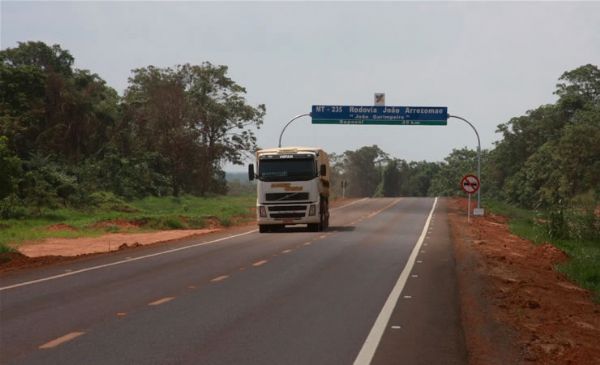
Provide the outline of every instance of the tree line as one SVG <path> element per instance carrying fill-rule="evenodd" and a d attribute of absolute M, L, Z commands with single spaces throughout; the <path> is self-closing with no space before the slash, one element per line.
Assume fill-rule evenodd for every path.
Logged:
<path fill-rule="evenodd" d="M 497 131 L 501 136 L 492 149 L 482 150 L 482 194 L 487 199 L 495 199 L 525 208 L 543 211 L 551 234 L 558 237 L 571 235 L 584 238 L 600 240 L 600 222 L 598 208 L 600 204 L 600 70 L 597 66 L 588 64 L 562 74 L 554 92 L 558 99 L 555 103 L 540 106 L 499 125 Z M 467 148 L 455 149 L 441 162 L 410 162 L 400 159 L 392 158 L 375 144 L 331 157 L 334 170 L 332 176 L 335 195 L 342 195 L 342 181 L 347 182 L 346 196 L 444 196 L 465 195 L 458 183 L 463 175 L 476 173 L 477 151 Z"/>
<path fill-rule="evenodd" d="M 42 42 L 24 42 L 0 52 L 0 215 L 5 218 L 22 214 L 24 206 L 37 208 L 63 206 L 84 207 L 94 203 L 99 191 L 130 199 L 152 195 L 221 194 L 226 191 L 225 174 L 222 168 L 224 162 L 239 163 L 256 148 L 256 138 L 253 130 L 262 124 L 265 113 L 265 105 L 250 106 L 245 99 L 246 90 L 227 75 L 228 68 L 206 62 L 199 65 L 187 64 L 164 68 L 149 66 L 132 70 L 124 95 L 120 96 L 97 75 L 89 71 L 74 68 L 74 56 L 58 45 L 50 46 Z"/>

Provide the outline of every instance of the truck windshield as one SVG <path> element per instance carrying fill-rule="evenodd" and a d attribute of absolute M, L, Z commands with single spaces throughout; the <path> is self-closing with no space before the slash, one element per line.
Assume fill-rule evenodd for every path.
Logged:
<path fill-rule="evenodd" d="M 316 177 L 316 170 L 313 158 L 302 159 L 295 159 L 261 159 L 259 162 L 259 179 L 263 181 L 278 181 L 301 180 L 309 180 Z"/>

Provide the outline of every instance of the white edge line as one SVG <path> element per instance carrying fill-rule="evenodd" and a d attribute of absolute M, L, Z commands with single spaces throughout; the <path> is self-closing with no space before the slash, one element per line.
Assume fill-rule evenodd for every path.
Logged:
<path fill-rule="evenodd" d="M 384 332 L 390 319 L 392 313 L 407 281 L 409 275 L 413 267 L 420 248 L 423 242 L 434 211 L 437 203 L 438 198 L 436 197 L 421 234 L 409 257 L 407 262 L 396 283 L 377 318 L 353 365 L 363 365 L 370 364 Z"/>
<path fill-rule="evenodd" d="M 57 275 L 35 280 L 20 283 L 0 288 L 0 292 L 6 290 L 52 280 L 69 276 L 76 275 L 81 273 L 118 265 L 139 260 L 171 253 L 209 244 L 215 243 L 239 237 L 257 232 L 257 229 L 235 235 L 224 237 L 214 240 L 168 250 L 156 253 L 123 260 L 101 265 L 86 268 Z"/>
<path fill-rule="evenodd" d="M 53 280 L 86 272 L 122 264 L 171 253 L 205 245 L 220 242 L 226 240 L 235 238 L 257 232 L 259 230 L 255 229 L 250 231 L 235 235 L 225 237 L 215 240 L 191 245 L 147 255 L 136 257 L 101 265 L 91 267 L 65 273 L 48 277 L 30 281 L 15 284 L 3 287 L 0 287 L 0 292 L 11 289 L 30 285 L 42 282 Z M 368 199 L 369 198 L 363 198 L 333 209 L 332 210 L 338 210 Z"/>

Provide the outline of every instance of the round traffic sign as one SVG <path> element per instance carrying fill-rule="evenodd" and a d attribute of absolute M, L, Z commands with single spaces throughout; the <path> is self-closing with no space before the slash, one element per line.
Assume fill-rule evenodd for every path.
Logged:
<path fill-rule="evenodd" d="M 472 194 L 478 191 L 480 187 L 480 182 L 477 176 L 473 175 L 467 175 L 462 178 L 461 182 L 461 186 L 464 191 L 469 194 Z"/>

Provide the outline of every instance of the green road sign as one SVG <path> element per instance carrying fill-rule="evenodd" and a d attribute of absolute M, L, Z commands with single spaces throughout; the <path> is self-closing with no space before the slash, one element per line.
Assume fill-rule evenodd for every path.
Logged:
<path fill-rule="evenodd" d="M 448 114 L 447 107 L 437 107 L 421 106 L 417 107 L 409 106 L 346 106 L 324 105 L 313 105 L 311 114 L 312 124 L 333 124 L 356 125 L 424 125 L 428 126 L 439 125 L 447 125 Z"/>

